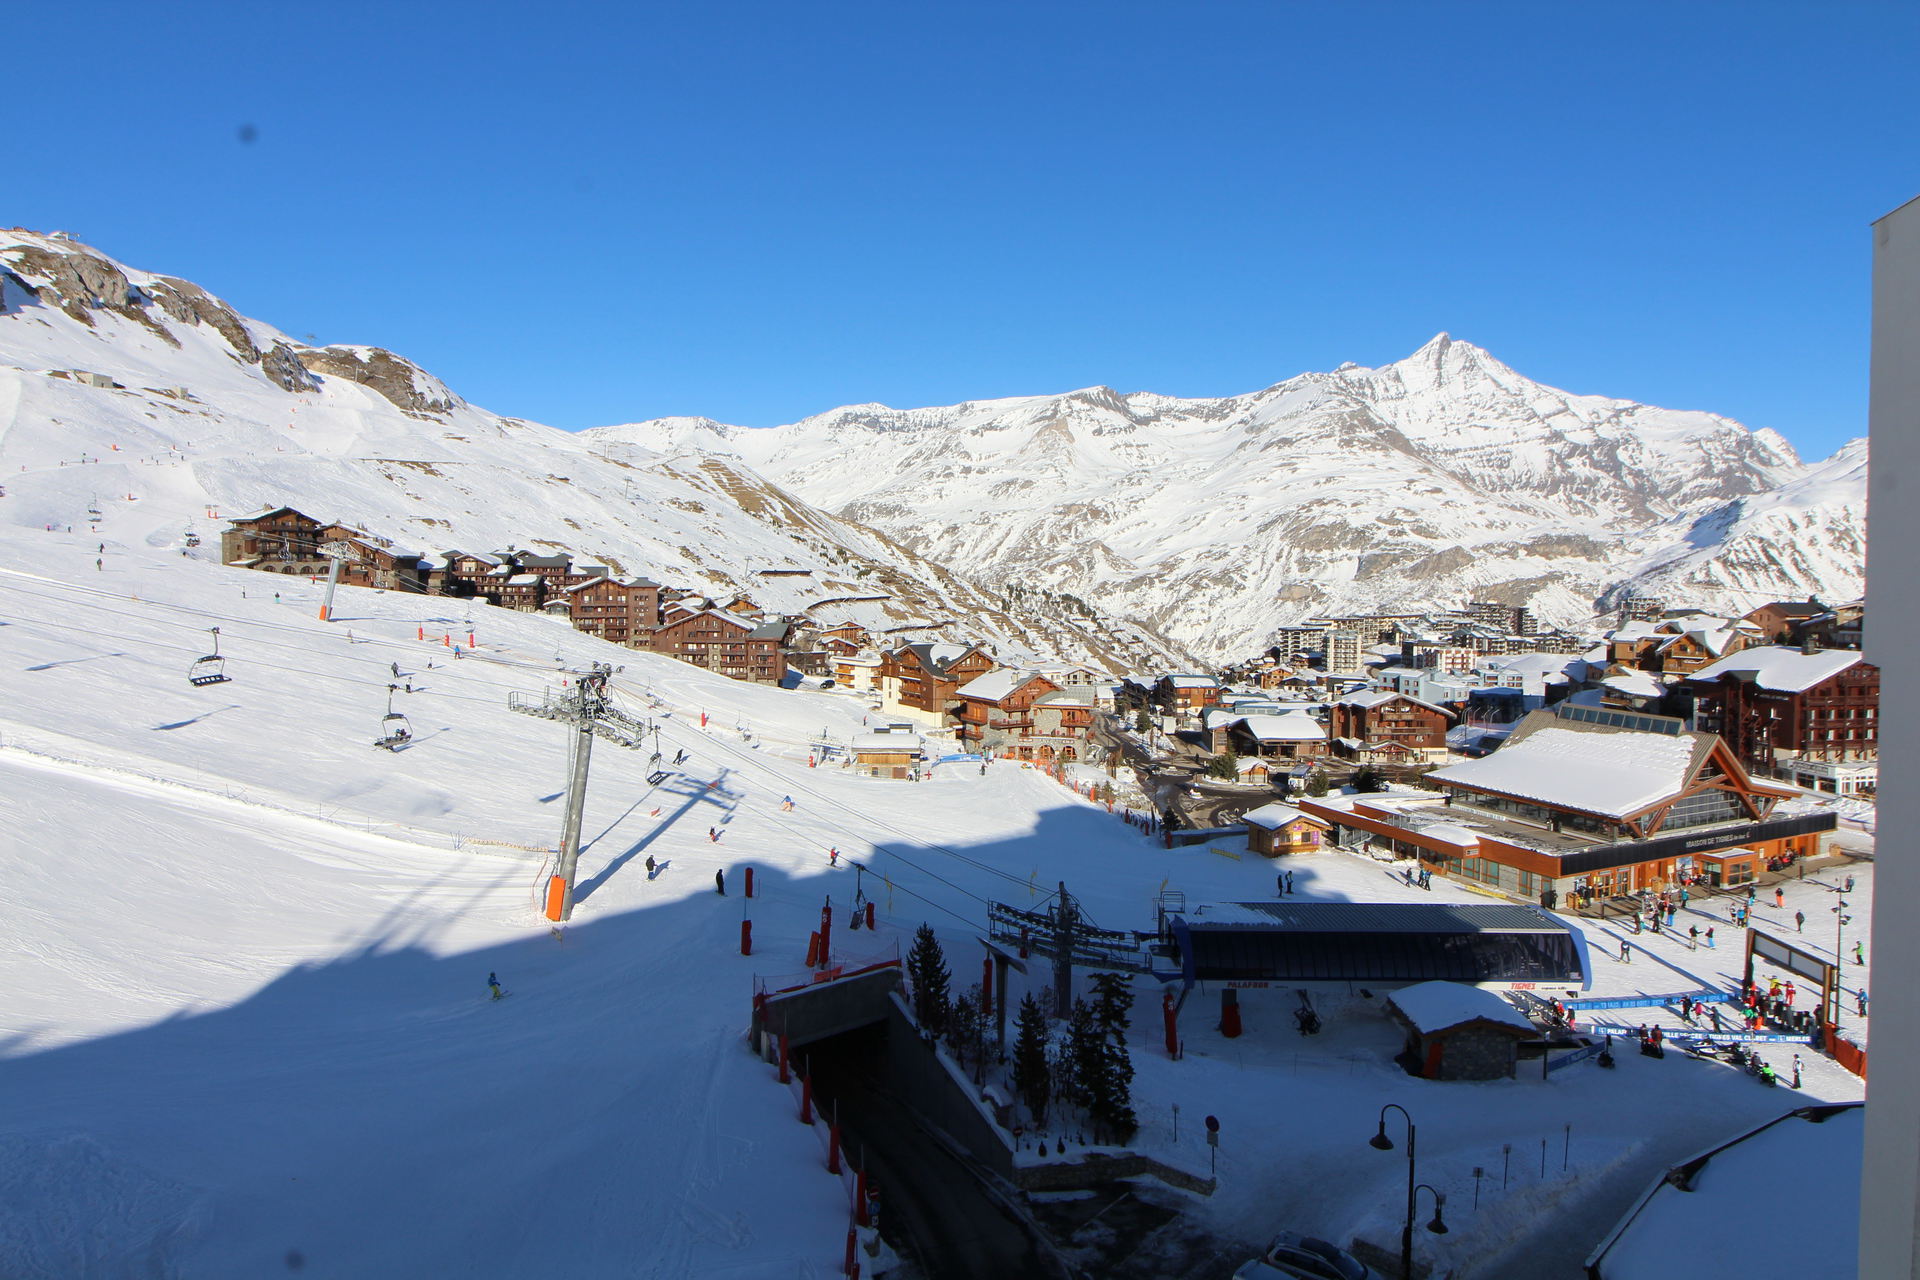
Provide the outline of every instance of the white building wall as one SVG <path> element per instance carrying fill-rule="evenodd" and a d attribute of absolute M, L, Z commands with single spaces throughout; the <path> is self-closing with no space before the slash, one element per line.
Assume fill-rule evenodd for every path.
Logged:
<path fill-rule="evenodd" d="M 1920 753 L 1920 682 L 1909 659 L 1911 638 L 1920 631 L 1920 495 L 1920 202 L 1917 198 L 1875 223 L 1873 276 L 1869 585 L 1865 656 L 1881 666 L 1880 753 L 1892 776 L 1904 782 Z M 1900 976 L 1873 989 L 1871 1070 L 1862 1179 L 1859 1275 L 1864 1280 L 1916 1280 L 1920 1275 L 1920 1072 L 1920 989 L 1911 978 L 1920 972 L 1920 931 L 1910 927 L 1911 912 L 1897 907 L 1920 901 L 1920 867 L 1911 833 L 1920 830 L 1920 789 L 1898 784 L 1879 790 L 1874 890 L 1879 904 L 1870 941 L 1876 972 Z"/>

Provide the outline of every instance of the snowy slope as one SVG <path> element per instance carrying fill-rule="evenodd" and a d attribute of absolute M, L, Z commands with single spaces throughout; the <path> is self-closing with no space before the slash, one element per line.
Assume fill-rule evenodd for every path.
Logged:
<path fill-rule="evenodd" d="M 1839 457 L 1811 472 L 1775 432 L 1753 432 L 1723 417 L 1559 391 L 1526 379 L 1478 348 L 1442 335 L 1395 365 L 1304 374 L 1253 394 L 1207 401 L 1105 389 L 907 410 L 860 404 L 761 432 L 681 418 L 587 432 L 596 439 L 736 456 L 823 506 L 886 531 L 922 553 L 973 566 L 993 581 L 1034 584 L 1097 599 L 1214 657 L 1243 656 L 1278 625 L 1314 613 L 1459 605 L 1468 597 L 1527 603 L 1552 623 L 1584 623 L 1600 598 L 1644 577 L 1646 587 L 1679 582 L 1652 542 L 1671 520 L 1686 527 L 1742 501 L 1766 505 L 1804 537 L 1798 552 L 1766 560 L 1763 529 L 1699 541 L 1683 578 L 1688 603 L 1741 608 L 1778 595 L 1858 595 L 1864 480 Z"/>
<path fill-rule="evenodd" d="M 103 534 L 155 546 L 176 546 L 190 527 L 210 542 L 226 518 L 282 504 L 365 528 L 412 550 L 568 549 L 580 559 L 714 595 L 746 594 L 764 608 L 862 624 L 917 640 L 938 634 L 983 640 L 1007 655 L 1146 664 L 1173 651 L 1131 625 L 1118 638 L 1096 609 L 1038 598 L 1015 617 L 965 575 L 800 501 L 733 460 L 611 444 L 482 411 L 400 357 L 369 347 L 310 347 L 242 316 L 187 282 L 127 268 L 80 244 L 15 230 L 0 235 L 0 521 L 18 527 L 85 527 L 90 504 L 101 507 Z M 105 375 L 119 385 L 100 388 L 61 374 L 76 370 Z"/>
<path fill-rule="evenodd" d="M 456 659 L 443 640 L 469 624 L 451 602 L 343 587 L 336 623 L 316 621 L 317 588 L 93 535 L 0 527 L 0 893 L 9 905 L 0 968 L 0 1275 L 30 1277 L 315 1275 L 766 1277 L 829 1274 L 845 1235 L 845 1200 L 784 1093 L 741 1043 L 755 978 L 796 974 L 825 899 L 843 922 L 857 885 L 878 903 L 878 933 L 836 934 L 842 960 L 895 948 L 924 919 L 940 929 L 959 981 L 975 963 L 984 899 L 1035 903 L 1034 887 L 1065 878 L 1103 926 L 1150 927 L 1154 893 L 1171 887 L 1197 903 L 1268 897 L 1274 868 L 1200 847 L 1169 851 L 1038 773 L 1002 763 L 909 785 L 807 767 L 806 742 L 860 732 L 860 699 L 759 688 L 607 645 L 546 617 L 476 609 L 474 651 Z M 1489 1276 L 1542 1273 L 1490 1263 L 1522 1245 L 1577 1253 L 1661 1164 L 1787 1104 L 1721 1068 L 1687 1062 L 1468 1087 L 1407 1079 L 1390 1060 L 1399 1036 L 1360 996 L 1326 1005 L 1328 1032 L 1303 1043 L 1285 1018 L 1292 991 L 1243 991 L 1248 1034 L 1230 1042 L 1211 1029 L 1207 992 L 1188 1002 L 1181 1062 L 1157 1051 L 1156 988 L 1141 981 L 1132 1035 L 1143 1146 L 1180 1165 L 1207 1167 L 1196 1116 L 1222 1117 L 1221 1193 L 1184 1209 L 1196 1226 L 1249 1245 L 1277 1225 L 1390 1239 L 1401 1167 L 1363 1149 L 1382 1099 L 1406 1101 L 1421 1118 L 1422 1173 L 1451 1196 L 1446 1258 Z M 625 664 L 612 683 L 620 706 L 658 721 L 663 751 L 690 753 L 682 773 L 650 786 L 645 754 L 597 748 L 574 924 L 556 938 L 533 907 L 565 780 L 565 731 L 504 705 L 594 659 Z M 1598 967 L 1596 993 L 1677 989 L 1727 981 L 1742 952 L 1643 937 L 1638 964 Z M 1293 863 L 1307 900 L 1480 900 L 1451 882 L 1423 894 L 1369 859 L 1331 853 Z M 1522 1178 L 1470 1217 L 1471 1168 L 1560 1133 L 1573 1120 L 1574 1180 Z M 396 755 L 372 748 L 397 664 L 416 743 Z M 230 682 L 194 689 L 184 676 L 218 625 Z M 1594 1130 L 1580 1118 L 1614 1107 L 1627 1086 L 1646 1130 Z M 1814 1060 L 1808 1097 L 1858 1097 L 1857 1082 Z M 754 920 L 755 955 L 737 954 L 744 911 Z M 497 1006 L 483 995 L 491 971 L 514 993 Z M 1620 939 L 1599 926 L 1588 952 L 1610 955 Z M 1822 893 L 1811 879 L 1791 887 L 1810 910 Z M 762 895 L 738 896 L 749 864 Z"/>

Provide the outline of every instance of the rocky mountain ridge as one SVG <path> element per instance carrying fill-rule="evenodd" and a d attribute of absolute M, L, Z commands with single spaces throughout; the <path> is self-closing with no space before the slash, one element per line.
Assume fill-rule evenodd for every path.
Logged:
<path fill-rule="evenodd" d="M 245 316 L 191 282 L 132 269 L 71 238 L 13 229 L 0 233 L 0 520 L 25 528 L 163 546 L 178 545 L 190 528 L 211 548 L 226 517 L 282 504 L 362 527 L 416 551 L 491 550 L 510 545 L 560 552 L 722 598 L 742 593 L 771 611 L 815 614 L 826 624 L 850 619 L 899 641 L 944 637 L 982 640 L 1009 658 L 1084 660 L 1122 668 L 1191 661 L 1175 644 L 1060 593 L 1038 593 L 1009 613 L 1002 592 L 780 488 L 734 457 L 682 457 L 582 436 L 480 410 L 407 359 L 376 347 L 309 345 Z"/>
<path fill-rule="evenodd" d="M 1629 591 L 1667 592 L 1676 602 L 1736 610 L 1784 596 L 1857 597 L 1863 585 L 1865 441 L 1809 468 L 1781 436 L 1714 415 L 1558 390 L 1527 379 L 1479 348 L 1442 334 L 1394 365 L 1306 373 L 1247 395 L 1195 400 L 1102 388 L 902 411 L 863 403 L 761 431 L 684 418 L 597 429 L 587 436 L 688 454 L 733 456 L 824 507 L 882 530 L 926 555 L 967 566 L 986 580 L 1067 591 L 1149 624 L 1215 660 L 1259 648 L 1275 627 L 1312 615 L 1455 606 L 1471 598 L 1530 605 L 1545 622 L 1580 627 Z"/>

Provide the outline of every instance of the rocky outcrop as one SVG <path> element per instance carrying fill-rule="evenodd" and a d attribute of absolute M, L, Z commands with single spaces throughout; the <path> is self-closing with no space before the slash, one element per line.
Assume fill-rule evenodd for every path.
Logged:
<path fill-rule="evenodd" d="M 284 389 L 293 392 L 309 392 L 317 389 L 318 383 L 302 362 L 296 350 L 284 342 L 277 342 L 261 358 L 261 367 L 266 376 Z"/>
<path fill-rule="evenodd" d="M 297 354 L 305 369 L 316 374 L 341 378 L 366 386 L 409 414 L 418 417 L 442 415 L 463 402 L 435 379 L 408 361 L 381 348 L 331 346 L 320 348 L 303 348 Z"/>
<path fill-rule="evenodd" d="M 156 277 L 149 289 L 154 299 L 168 316 L 184 324 L 206 324 L 222 336 L 239 359 L 251 364 L 261 361 L 261 354 L 246 327 L 230 307 L 190 282 L 170 277 Z"/>
<path fill-rule="evenodd" d="M 76 244 L 70 251 L 53 250 L 30 244 L 9 245 L 0 255 L 16 280 L 29 287 L 36 300 L 56 307 L 76 321 L 93 328 L 95 311 L 106 310 L 144 326 L 168 343 L 178 347 L 178 340 L 146 310 L 150 298 L 131 283 L 125 273 L 111 261 Z"/>

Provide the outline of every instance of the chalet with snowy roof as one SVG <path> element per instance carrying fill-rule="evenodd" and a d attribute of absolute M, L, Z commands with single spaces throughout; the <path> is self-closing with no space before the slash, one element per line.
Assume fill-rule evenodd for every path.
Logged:
<path fill-rule="evenodd" d="M 1747 613 L 1742 620 L 1753 627 L 1763 644 L 1784 644 L 1798 639 L 1797 630 L 1805 622 L 1826 612 L 1827 607 L 1812 598 L 1802 602 L 1788 601 L 1769 602 Z"/>
<path fill-rule="evenodd" d="M 879 682 L 884 710 L 908 715 L 934 727 L 942 727 L 957 709 L 957 689 L 997 668 L 998 662 L 981 646 L 932 642 L 901 645 L 883 655 Z"/>
<path fill-rule="evenodd" d="M 1329 752 L 1329 740 L 1326 726 L 1305 711 L 1290 711 L 1279 714 L 1249 714 L 1233 718 L 1226 727 L 1227 749 L 1238 755 L 1290 762 L 1320 758 Z"/>
<path fill-rule="evenodd" d="M 925 757 L 923 741 L 917 734 L 896 732 L 882 732 L 857 735 L 850 744 L 850 754 L 855 772 L 863 776 L 901 780 L 909 778 L 916 772 Z"/>
<path fill-rule="evenodd" d="M 1493 754 L 1438 770 L 1425 777 L 1440 793 L 1385 793 L 1298 800 L 1299 808 L 1333 822 L 1336 840 L 1344 846 L 1367 846 L 1395 857 L 1415 857 L 1439 873 L 1462 877 L 1502 893 L 1549 902 L 1571 892 L 1606 898 L 1674 885 L 1683 876 L 1698 874 L 1712 883 L 1741 883 L 1771 859 L 1813 855 L 1837 821 L 1831 812 L 1807 812 L 1804 805 L 1782 808 L 1797 793 L 1753 781 L 1725 742 L 1712 733 L 1688 730 L 1681 720 L 1569 703 L 1531 713 Z"/>
<path fill-rule="evenodd" d="M 1218 702 L 1221 694 L 1221 683 L 1212 676 L 1188 673 L 1169 673 L 1159 677 L 1153 687 L 1152 701 L 1163 713 L 1195 715 Z"/>
<path fill-rule="evenodd" d="M 562 595 L 571 622 L 577 628 L 613 643 L 644 648 L 652 630 L 660 624 L 660 584 L 644 578 L 596 577 L 585 582 L 564 588 Z"/>
<path fill-rule="evenodd" d="M 1331 822 L 1285 803 L 1271 803 L 1252 810 L 1243 816 L 1247 827 L 1249 851 L 1269 858 L 1320 851 L 1324 839 L 1331 830 Z"/>
<path fill-rule="evenodd" d="M 1384 1008 L 1407 1033 L 1407 1052 L 1415 1075 L 1434 1080 L 1488 1080 L 1512 1078 L 1516 1072 L 1519 1044 L 1542 1038 L 1529 1019 L 1496 993 L 1458 982 L 1436 980 L 1411 985 L 1387 995 Z"/>
<path fill-rule="evenodd" d="M 714 609 L 675 608 L 668 612 L 664 621 L 647 633 L 646 649 L 740 680 L 777 686 L 786 674 L 784 650 L 789 627 L 784 623 L 762 623 Z"/>
<path fill-rule="evenodd" d="M 1821 650 L 1808 647 L 1766 646 L 1744 650 L 1696 671 L 1687 683 L 1697 696 L 1697 721 L 1702 728 L 1719 734 L 1746 768 L 1811 789 L 1845 795 L 1871 793 L 1877 787 L 1877 725 L 1880 670 L 1854 650 Z"/>
<path fill-rule="evenodd" d="M 1059 691 L 1060 686 L 1048 677 L 1032 672 L 1001 668 L 977 677 L 955 690 L 956 707 L 955 714 L 960 742 L 972 749 L 1008 738 L 1029 736 L 1033 730 L 1032 705 L 1041 696 Z"/>
<path fill-rule="evenodd" d="M 1331 704 L 1328 734 L 1339 754 L 1355 761 L 1396 764 L 1417 764 L 1446 759 L 1448 731 L 1458 719 L 1454 712 L 1445 707 L 1393 691 L 1369 690 L 1340 697 Z"/>
<path fill-rule="evenodd" d="M 1042 694 L 1033 701 L 1027 712 L 1030 723 L 1019 728 L 1019 736 L 1002 740 L 991 748 L 996 754 L 1009 758 L 1043 764 L 1080 759 L 1091 736 L 1095 709 L 1095 691 L 1089 688 L 1079 687 Z"/>
<path fill-rule="evenodd" d="M 1809 640 L 1820 649 L 1862 649 L 1864 641 L 1864 601 L 1857 600 L 1835 606 L 1794 626 L 1791 644 L 1798 645 Z"/>
<path fill-rule="evenodd" d="M 882 659 L 879 655 L 863 652 L 849 655 L 834 654 L 830 657 L 829 672 L 837 686 L 856 692 L 876 690 Z"/>

